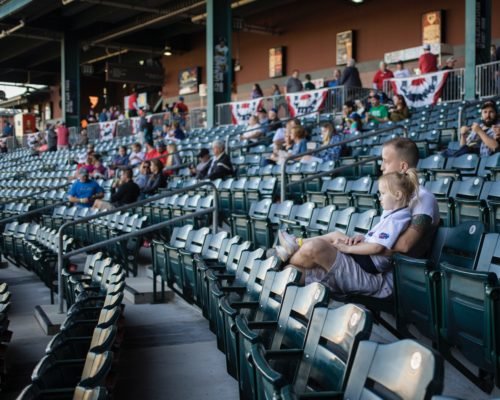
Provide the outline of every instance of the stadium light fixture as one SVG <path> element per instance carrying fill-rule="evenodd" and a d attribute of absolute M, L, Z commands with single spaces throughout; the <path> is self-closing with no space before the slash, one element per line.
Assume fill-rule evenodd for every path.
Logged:
<path fill-rule="evenodd" d="M 364 2 L 364 0 L 351 0 L 352 2 L 356 4 L 360 4 Z"/>
<path fill-rule="evenodd" d="M 164 49 L 164 53 L 162 53 L 166 56 L 172 56 L 172 52 L 171 47 L 167 45 Z"/>

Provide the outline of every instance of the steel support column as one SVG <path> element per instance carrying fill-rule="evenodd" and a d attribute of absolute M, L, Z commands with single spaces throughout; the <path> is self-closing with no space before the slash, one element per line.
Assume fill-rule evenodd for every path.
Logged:
<path fill-rule="evenodd" d="M 73 126 L 79 126 L 80 122 L 80 43 L 75 37 L 65 33 L 61 42 L 61 90 L 62 118 L 66 123 L 68 127 Z"/>
<path fill-rule="evenodd" d="M 490 61 L 491 27 L 491 0 L 465 0 L 465 73 L 464 77 L 465 81 L 465 100 L 472 100 L 476 98 L 475 83 L 475 77 L 476 65 L 488 62 Z"/>
<path fill-rule="evenodd" d="M 231 0 L 207 0 L 206 46 L 207 100 L 207 123 L 209 128 L 215 126 L 215 108 L 217 104 L 231 102 L 232 70 L 232 23 Z"/>

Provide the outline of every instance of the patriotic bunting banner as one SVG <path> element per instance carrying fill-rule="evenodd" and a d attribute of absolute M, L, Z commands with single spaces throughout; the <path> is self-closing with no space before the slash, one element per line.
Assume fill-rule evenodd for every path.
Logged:
<path fill-rule="evenodd" d="M 286 95 L 290 116 L 293 117 L 300 115 L 313 113 L 318 111 L 322 108 L 327 96 L 328 89 L 322 89 L 316 90 L 303 92 L 293 93 Z"/>
<path fill-rule="evenodd" d="M 412 107 L 416 108 L 428 105 L 432 105 L 436 103 L 440 97 L 443 88 L 446 82 L 448 75 L 448 71 L 438 71 L 440 72 L 431 73 L 416 77 L 393 79 L 391 83 L 394 93 L 404 96 L 408 107 Z"/>
<path fill-rule="evenodd" d="M 253 99 L 255 100 L 244 101 L 231 103 L 232 123 L 238 125 L 247 124 L 247 123 L 251 116 L 256 114 L 261 105 L 262 99 Z"/>
<path fill-rule="evenodd" d="M 99 123 L 100 135 L 100 140 L 109 140 L 113 139 L 116 125 L 117 121 L 113 120 L 114 121 L 101 122 Z"/>

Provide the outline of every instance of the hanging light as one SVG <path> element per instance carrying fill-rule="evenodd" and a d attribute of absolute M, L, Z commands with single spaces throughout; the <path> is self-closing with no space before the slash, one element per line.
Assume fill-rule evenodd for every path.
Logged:
<path fill-rule="evenodd" d="M 162 53 L 166 56 L 172 56 L 172 51 L 170 46 L 166 45 L 164 49 L 164 53 Z"/>

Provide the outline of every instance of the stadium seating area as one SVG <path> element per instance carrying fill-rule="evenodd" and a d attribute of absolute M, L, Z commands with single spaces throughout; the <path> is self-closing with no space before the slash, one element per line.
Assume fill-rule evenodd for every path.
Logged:
<path fill-rule="evenodd" d="M 113 372 L 123 331 L 121 322 L 123 292 L 127 276 L 137 275 L 139 251 L 145 239 L 151 243 L 154 298 L 164 300 L 165 284 L 189 302 L 201 309 L 217 339 L 217 347 L 226 354 L 227 372 L 238 381 L 242 399 L 309 398 L 389 398 L 422 399 L 443 393 L 445 359 L 485 391 L 500 385 L 499 279 L 500 223 L 500 160 L 499 153 L 486 158 L 470 155 L 445 159 L 438 154 L 441 149 L 454 145 L 459 125 L 477 120 L 479 104 L 443 103 L 415 111 L 410 120 L 369 127 L 362 137 L 351 137 L 352 155 L 337 162 L 287 163 L 283 181 L 280 166 L 259 167 L 262 158 L 271 151 L 270 138 L 256 144 L 238 140 L 242 127 L 225 126 L 207 130 L 194 130 L 178 147 L 184 162 L 193 162 L 196 153 L 217 138 L 227 143 L 237 172 L 234 178 L 214 181 L 218 193 L 216 197 L 208 186 L 196 188 L 187 168 L 180 169 L 156 200 L 129 209 L 100 215 L 93 210 L 64 204 L 68 176 L 76 171 L 70 162 L 81 150 L 64 150 L 35 157 L 20 149 L 1 158 L 0 191 L 2 230 L 1 253 L 13 263 L 34 271 L 53 293 L 57 276 L 58 230 L 70 220 L 76 223 L 63 232 L 63 253 L 115 238 L 115 242 L 88 253 L 83 273 L 75 273 L 66 261 L 63 292 L 68 309 L 66 322 L 48 346 L 20 399 L 105 398 L 113 389 Z M 301 237 L 311 237 L 337 230 L 349 235 L 366 233 L 377 223 L 381 211 L 378 196 L 378 161 L 361 162 L 371 156 L 380 156 L 382 143 L 398 135 L 406 135 L 416 142 L 422 156 L 418 167 L 421 181 L 439 200 L 441 223 L 428 261 L 395 255 L 394 294 L 382 300 L 360 296 L 338 296 L 319 283 L 299 286 L 300 272 L 293 268 L 281 270 L 278 258 L 264 255 L 275 242 L 278 229 L 285 229 Z M 387 345 L 369 341 L 373 323 L 381 323 L 402 340 Z M 136 138 L 124 137 L 96 145 L 107 163 L 118 144 L 130 145 Z M 317 119 L 302 120 L 311 137 L 311 149 L 320 147 Z M 218 204 L 223 230 L 212 232 L 210 207 Z M 0 291 L 0 322 L 5 319 L 9 300 Z M 145 234 L 141 229 L 172 220 L 172 224 Z M 430 349 L 414 339 L 420 335 L 429 338 L 435 349 Z M 107 194 L 110 190 L 109 181 L 101 181 Z M 119 239 L 122 235 L 138 232 L 136 236 Z M 344 167 L 341 172 L 328 174 L 336 167 Z M 171 194 L 171 190 L 184 189 L 184 193 Z M 193 211 L 207 213 L 193 218 Z M 82 217 L 94 218 L 79 224 Z"/>

